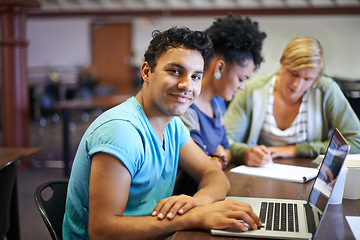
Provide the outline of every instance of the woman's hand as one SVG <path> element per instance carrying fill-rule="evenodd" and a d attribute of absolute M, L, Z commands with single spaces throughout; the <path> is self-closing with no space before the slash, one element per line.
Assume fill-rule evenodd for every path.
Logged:
<path fill-rule="evenodd" d="M 287 157 L 295 157 L 296 155 L 296 145 L 287 145 L 289 146 L 284 146 L 268 147 L 268 148 L 271 152 L 271 156 L 274 160 L 274 158 Z"/>
<path fill-rule="evenodd" d="M 264 166 L 266 164 L 272 162 L 271 150 L 265 146 L 264 145 L 260 145 L 247 149 L 244 155 L 244 162 L 247 166 L 256 167 Z"/>

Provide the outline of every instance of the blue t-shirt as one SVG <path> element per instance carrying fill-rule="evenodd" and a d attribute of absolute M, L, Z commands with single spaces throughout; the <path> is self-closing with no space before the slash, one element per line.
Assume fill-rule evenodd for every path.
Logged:
<path fill-rule="evenodd" d="M 178 117 L 174 117 L 167 126 L 164 132 L 164 144 L 160 141 L 149 122 L 141 106 L 133 96 L 125 102 L 105 112 L 92 123 L 85 133 L 79 145 L 74 161 L 70 178 L 63 227 L 63 239 L 88 239 L 88 214 L 89 184 L 92 155 L 99 152 L 107 153 L 116 157 L 124 163 L 132 177 L 127 205 L 123 216 L 141 216 L 150 215 L 159 200 L 172 196 L 178 167 L 179 151 L 189 137 L 189 132 Z"/>
<path fill-rule="evenodd" d="M 181 118 L 190 132 L 192 138 L 207 155 L 210 155 L 214 153 L 218 145 L 222 145 L 226 149 L 230 149 L 230 146 L 228 142 L 224 125 L 223 120 L 224 110 L 216 98 L 214 97 L 210 102 L 214 115 L 213 117 L 210 117 L 205 114 L 193 103 L 187 110 L 185 114 L 181 116 Z"/>

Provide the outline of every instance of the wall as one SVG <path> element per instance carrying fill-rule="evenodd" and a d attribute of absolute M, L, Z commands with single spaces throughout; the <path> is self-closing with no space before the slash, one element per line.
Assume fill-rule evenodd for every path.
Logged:
<path fill-rule="evenodd" d="M 261 74 L 276 71 L 281 53 L 287 42 L 297 35 L 310 35 L 319 39 L 323 46 L 325 54 L 326 64 L 325 73 L 331 76 L 353 79 L 360 79 L 360 32 L 357 28 L 360 24 L 360 16 L 352 15 L 307 16 L 253 16 L 252 19 L 258 21 L 261 30 L 266 32 L 268 36 L 265 40 L 263 50 L 265 61 L 257 72 Z M 75 66 L 85 65 L 91 63 L 91 51 L 90 26 L 92 19 L 87 17 L 77 18 L 58 18 L 54 19 L 40 18 L 28 18 L 27 35 L 30 42 L 28 54 L 28 63 L 29 67 L 56 65 Z M 209 26 L 215 17 L 200 17 L 172 18 L 163 18 L 139 18 L 133 21 L 133 47 L 134 57 L 133 61 L 136 65 L 141 63 L 143 54 L 151 38 L 151 32 L 155 29 L 163 30 L 171 26 L 180 25 L 187 26 L 193 29 L 203 30 Z"/>
<path fill-rule="evenodd" d="M 318 39 L 322 44 L 325 55 L 325 73 L 331 76 L 336 76 L 354 79 L 360 79 L 360 31 L 357 29 L 360 24 L 360 16 L 297 16 L 293 17 L 277 16 L 267 16 L 261 17 L 253 15 L 252 19 L 259 22 L 260 29 L 268 34 L 264 42 L 263 53 L 265 60 L 258 71 L 259 74 L 269 73 L 277 70 L 279 65 L 279 61 L 282 51 L 287 43 L 295 36 L 306 35 L 312 36 Z M 203 30 L 210 25 L 214 18 L 162 18 L 154 21 L 152 24 L 141 19 L 135 22 L 134 40 L 134 49 L 136 60 L 141 59 L 143 53 L 146 49 L 147 43 L 150 39 L 152 29 L 165 29 L 171 26 L 178 25 L 184 25 L 196 29 Z"/>
<path fill-rule="evenodd" d="M 29 43 L 28 52 L 28 67 L 51 66 L 62 66 L 85 65 L 91 62 L 91 51 L 90 30 L 91 18 L 35 18 L 33 19 L 29 18 L 27 22 L 27 35 Z"/>

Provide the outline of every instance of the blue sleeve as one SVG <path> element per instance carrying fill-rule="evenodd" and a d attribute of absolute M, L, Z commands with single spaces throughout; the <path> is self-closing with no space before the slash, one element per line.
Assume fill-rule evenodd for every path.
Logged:
<path fill-rule="evenodd" d="M 220 111 L 220 115 L 222 126 L 223 132 L 226 134 L 224 134 L 220 143 L 221 147 L 222 145 L 224 149 L 230 149 L 230 146 L 227 137 L 225 127 L 223 122 L 223 118 L 225 114 L 227 109 L 225 100 L 220 97 L 217 95 L 213 98 L 216 104 L 216 109 L 218 109 Z M 217 110 L 213 110 L 216 111 L 218 111 Z"/>
<path fill-rule="evenodd" d="M 113 120 L 103 124 L 92 132 L 89 136 L 86 141 L 86 145 L 87 151 L 90 157 L 96 153 L 103 152 L 112 155 L 122 161 L 127 168 L 131 175 L 133 177 L 142 164 L 142 157 L 144 153 L 144 147 L 143 140 L 140 134 L 134 126 L 130 122 L 123 120 Z"/>
<path fill-rule="evenodd" d="M 225 129 L 225 127 L 223 127 L 224 131 L 225 135 L 224 133 L 221 143 L 221 145 L 222 145 L 224 149 L 230 149 L 230 145 L 228 141 Z"/>
<path fill-rule="evenodd" d="M 214 99 L 220 110 L 222 116 L 224 116 L 227 110 L 227 104 L 224 99 L 223 99 L 217 95 L 215 95 Z"/>
<path fill-rule="evenodd" d="M 205 145 L 202 139 L 201 135 L 199 131 L 193 129 L 193 130 L 190 131 L 190 135 L 191 137 L 198 146 L 205 152 L 207 151 L 204 149 L 204 145 Z"/>

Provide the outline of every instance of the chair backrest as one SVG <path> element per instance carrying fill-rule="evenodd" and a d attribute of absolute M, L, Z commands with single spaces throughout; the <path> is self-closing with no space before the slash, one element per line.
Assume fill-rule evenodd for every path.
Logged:
<path fill-rule="evenodd" d="M 17 169 L 20 161 L 20 157 L 7 163 L 0 167 L 0 238 L 5 237 L 10 228 L 10 208 L 13 189 L 17 173 Z"/>
<path fill-rule="evenodd" d="M 68 181 L 50 181 L 52 182 L 47 182 L 38 186 L 36 190 L 34 195 L 36 204 L 38 208 L 50 234 L 54 240 L 62 240 L 62 228 L 63 218 L 65 211 L 65 206 L 67 191 Z"/>

